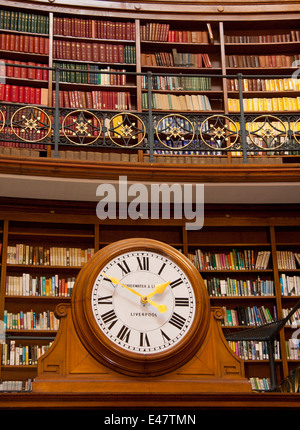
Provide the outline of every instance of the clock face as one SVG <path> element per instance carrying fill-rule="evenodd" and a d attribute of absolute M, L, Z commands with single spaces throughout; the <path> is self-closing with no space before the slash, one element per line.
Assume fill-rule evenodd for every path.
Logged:
<path fill-rule="evenodd" d="M 81 270 L 77 278 L 72 296 L 73 322 L 78 335 L 85 347 L 96 360 L 115 371 L 135 376 L 147 377 L 162 374 L 177 369 L 195 355 L 205 338 L 210 322 L 210 306 L 206 287 L 198 271 L 188 258 L 171 246 L 159 241 L 147 238 L 133 238 L 117 241 L 106 246 L 97 252 Z"/>
<path fill-rule="evenodd" d="M 189 279 L 179 265 L 164 255 L 156 252 L 143 250 L 136 250 L 123 253 L 113 258 L 102 267 L 94 282 L 91 295 L 91 305 L 94 318 L 101 332 L 117 347 L 141 355 L 146 354 L 151 355 L 169 350 L 179 344 L 188 333 L 191 328 L 195 317 L 196 307 L 196 301 L 194 291 Z"/>

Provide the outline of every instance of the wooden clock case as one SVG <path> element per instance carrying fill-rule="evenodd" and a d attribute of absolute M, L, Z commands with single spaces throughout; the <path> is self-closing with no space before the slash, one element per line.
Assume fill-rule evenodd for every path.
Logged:
<path fill-rule="evenodd" d="M 94 256 L 81 270 L 76 280 L 71 305 L 61 304 L 56 307 L 56 314 L 60 321 L 59 331 L 52 346 L 38 361 L 38 374 L 33 383 L 33 392 L 87 392 L 142 393 L 152 392 L 163 393 L 168 392 L 177 393 L 216 392 L 251 392 L 250 382 L 244 376 L 243 361 L 235 355 L 226 342 L 220 324 L 223 314 L 222 308 L 210 307 L 208 294 L 202 278 L 198 271 L 184 255 L 169 245 L 155 240 L 141 238 L 118 241 L 97 252 Z M 110 342 L 100 329 L 94 319 L 91 304 L 91 294 L 94 283 L 101 269 L 112 259 L 124 253 L 139 250 L 154 251 L 166 256 L 179 265 L 189 279 L 194 288 L 196 303 L 196 314 L 191 328 L 186 335 L 174 348 L 154 354 L 143 355 L 127 351 Z"/>

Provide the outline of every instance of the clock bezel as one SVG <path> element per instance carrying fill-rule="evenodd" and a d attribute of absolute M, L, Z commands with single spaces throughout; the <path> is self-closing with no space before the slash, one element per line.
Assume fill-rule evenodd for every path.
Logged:
<path fill-rule="evenodd" d="M 97 252 L 92 258 L 81 270 L 76 280 L 72 296 L 73 316 L 74 325 L 78 335 L 87 349 L 96 360 L 116 371 L 134 376 L 153 376 L 162 374 L 172 371 L 186 363 L 198 350 L 205 337 L 208 330 L 210 313 L 210 304 L 206 288 L 202 278 L 195 266 L 180 252 L 171 246 L 156 240 L 144 238 L 135 238 L 118 241 L 106 246 Z M 163 351 L 142 354 L 124 349 L 110 340 L 100 328 L 94 317 L 92 306 L 91 297 L 94 284 L 101 270 L 112 260 L 123 254 L 138 251 L 155 252 L 171 260 L 180 267 L 188 279 L 194 291 L 195 301 L 195 315 L 190 327 L 186 334 L 173 346 Z"/>

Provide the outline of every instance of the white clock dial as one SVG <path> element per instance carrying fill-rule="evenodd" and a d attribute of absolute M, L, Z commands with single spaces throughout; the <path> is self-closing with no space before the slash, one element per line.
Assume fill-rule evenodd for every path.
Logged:
<path fill-rule="evenodd" d="M 185 337 L 191 326 L 195 316 L 195 308 L 196 304 L 194 292 L 191 283 L 179 266 L 167 257 L 151 251 L 132 251 L 118 256 L 105 265 L 95 280 L 92 291 L 91 302 L 94 317 L 98 326 L 102 331 L 113 343 L 126 350 L 142 354 L 151 354 L 163 351 L 173 347 Z"/>

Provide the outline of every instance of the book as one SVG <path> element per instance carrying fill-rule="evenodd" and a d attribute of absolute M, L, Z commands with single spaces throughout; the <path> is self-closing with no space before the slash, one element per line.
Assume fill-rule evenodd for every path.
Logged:
<path fill-rule="evenodd" d="M 59 327 L 59 319 L 56 318 L 54 312 L 49 310 L 41 312 L 36 312 L 32 310 L 28 311 L 23 311 L 21 310 L 17 313 L 11 313 L 4 309 L 4 324 L 5 330 L 53 330 L 57 331 Z"/>
<path fill-rule="evenodd" d="M 24 86 L 6 84 L 0 83 L 0 101 L 19 103 L 39 105 L 48 105 L 48 88 L 39 88 Z"/>
<path fill-rule="evenodd" d="M 0 49 L 4 51 L 14 51 L 23 53 L 43 55 L 44 56 L 49 56 L 49 41 L 48 37 L 39 36 L 35 36 L 27 34 L 1 33 L 0 34 Z"/>
<path fill-rule="evenodd" d="M 5 294 L 8 296 L 34 296 L 65 297 L 71 297 L 75 281 L 75 277 L 61 277 L 60 275 L 56 274 L 50 277 L 48 276 L 34 276 L 28 273 L 23 273 L 22 276 L 12 276 L 10 275 L 6 277 L 5 290 Z"/>
<path fill-rule="evenodd" d="M 172 52 L 141 53 L 141 66 L 151 66 L 174 67 L 183 67 L 206 68 L 211 68 L 212 66 L 209 55 L 206 53 L 188 53 L 178 52 L 177 48 L 172 48 Z"/>
<path fill-rule="evenodd" d="M 270 112 L 293 111 L 299 111 L 300 107 L 300 97 L 270 97 L 268 98 L 256 97 L 254 98 L 243 98 L 243 104 L 244 112 Z M 229 112 L 240 112 L 240 104 L 239 99 L 228 98 L 228 108 Z"/>
<path fill-rule="evenodd" d="M 190 111 L 208 111 L 212 110 L 209 98 L 205 95 L 190 95 L 186 94 L 180 96 L 172 94 L 152 93 L 152 108 L 160 110 Z M 148 94 L 143 92 L 142 97 L 142 105 L 143 109 L 148 109 Z"/>
<path fill-rule="evenodd" d="M 17 78 L 23 79 L 38 80 L 48 81 L 49 71 L 46 69 L 47 65 L 45 64 L 33 62 L 25 62 L 17 60 L 1 59 L 0 58 L 0 63 L 4 64 L 1 70 L 1 76 Z M 30 66 L 40 67 L 38 68 L 19 67 L 23 65 L 26 66 Z M 18 67 L 14 67 L 16 64 Z"/>
<path fill-rule="evenodd" d="M 269 251 L 260 251 L 256 252 L 252 249 L 241 250 L 235 249 L 222 253 L 215 253 L 207 251 L 202 251 L 201 249 L 197 249 L 194 254 L 189 253 L 189 257 L 199 270 L 266 270 L 268 266 L 271 252 Z"/>
<path fill-rule="evenodd" d="M 255 78 L 245 79 L 242 79 L 242 88 L 244 92 L 253 92 L 264 91 L 275 92 L 296 91 L 300 91 L 300 82 L 298 82 L 298 79 L 288 78 L 281 78 L 283 79 L 278 78 L 273 79 Z M 238 79 L 227 79 L 227 87 L 228 91 L 238 91 Z"/>
<path fill-rule="evenodd" d="M 242 359 L 247 360 L 268 360 L 269 356 L 267 342 L 263 341 L 228 341 L 229 345 L 235 353 L 237 355 Z M 280 359 L 281 354 L 280 353 L 280 348 L 279 341 L 275 339 L 274 344 L 274 359 Z"/>
<path fill-rule="evenodd" d="M 53 58 L 57 59 L 79 61 L 95 62 L 99 63 L 124 64 L 136 64 L 136 53 L 135 46 L 131 45 L 118 44 L 85 42 L 56 39 L 53 42 Z"/>
<path fill-rule="evenodd" d="M 0 28 L 2 29 L 19 31 L 26 32 L 38 33 L 49 34 L 49 15 L 27 13 L 22 11 L 12 10 L 8 10 L 0 9 Z"/>
<path fill-rule="evenodd" d="M 48 345 L 41 345 L 43 346 L 35 345 L 23 345 L 22 343 L 16 344 L 16 340 L 12 340 L 2 345 L 2 365 L 15 365 L 19 366 L 26 365 L 36 365 L 39 358 L 48 350 L 52 343 L 51 341 Z"/>
<path fill-rule="evenodd" d="M 231 296 L 248 296 L 274 296 L 274 281 L 268 279 L 264 280 L 259 277 L 256 279 L 233 279 L 228 277 L 224 279 L 213 277 L 214 278 L 205 279 L 204 282 L 210 296 L 222 296 L 226 297 Z M 194 263 L 194 254 L 188 256 Z"/>
<path fill-rule="evenodd" d="M 68 247 L 55 247 L 33 246 L 22 243 L 7 247 L 7 264 L 27 265 L 67 266 L 79 267 L 86 263 L 94 254 L 94 249 L 92 248 L 85 249 Z"/>
<path fill-rule="evenodd" d="M 210 24 L 207 24 L 207 30 L 175 30 L 170 28 L 170 24 L 166 23 L 150 22 L 141 25 L 140 29 L 142 41 L 165 42 L 172 42 L 185 43 L 208 43 L 209 41 L 213 42 L 213 35 Z"/>
<path fill-rule="evenodd" d="M 294 62 L 299 61 L 299 54 L 291 55 L 286 55 L 282 54 L 274 55 L 240 55 L 234 54 L 232 55 L 226 55 L 225 58 L 226 67 L 233 68 L 280 68 L 284 67 L 291 68 Z"/>
<path fill-rule="evenodd" d="M 247 306 L 249 307 L 238 306 L 233 309 L 229 309 L 225 306 L 221 306 L 224 312 L 224 318 L 221 322 L 221 325 L 226 326 L 258 326 L 270 323 L 274 321 L 274 319 L 269 309 L 264 306 Z M 276 309 L 273 310 L 276 316 Z"/>
<path fill-rule="evenodd" d="M 64 63 L 54 63 L 54 68 L 57 64 L 61 69 L 68 69 L 60 71 L 60 82 L 78 83 L 98 85 L 109 86 L 125 86 L 127 82 L 126 69 L 116 69 L 109 66 L 102 68 L 101 66 L 92 64 Z M 55 81 L 55 71 L 53 74 L 53 81 Z M 84 72 L 81 70 L 90 70 L 90 72 Z M 111 73 L 104 73 L 106 72 L 113 72 Z M 113 74 L 114 71 L 117 74 Z M 125 74 L 120 74 L 123 72 Z"/>
<path fill-rule="evenodd" d="M 300 30 L 292 30 L 290 31 L 286 31 L 282 33 L 272 34 L 249 34 L 245 35 L 239 34 L 225 34 L 224 37 L 225 43 L 233 43 L 237 44 L 242 43 L 284 43 L 291 42 L 300 41 Z"/>
<path fill-rule="evenodd" d="M 95 90 L 91 91 L 80 91 L 78 90 L 68 91 L 61 90 L 59 93 L 59 107 L 74 108 L 82 108 L 102 110 L 132 110 L 131 93 L 127 91 L 118 92 L 114 91 L 99 91 Z M 52 94 L 53 98 L 53 105 L 55 105 L 55 90 Z"/>
<path fill-rule="evenodd" d="M 135 34 L 135 23 L 128 21 L 112 21 L 93 19 L 87 19 L 75 17 L 65 17 L 54 16 L 53 25 L 54 35 L 59 35 L 99 39 L 130 40 L 134 41 L 136 37 Z"/>

